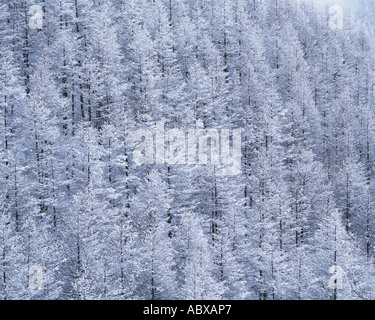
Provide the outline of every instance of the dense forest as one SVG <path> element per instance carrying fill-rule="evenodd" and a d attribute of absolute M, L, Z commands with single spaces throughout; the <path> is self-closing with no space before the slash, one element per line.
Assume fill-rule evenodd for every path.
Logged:
<path fill-rule="evenodd" d="M 360 0 L 358 12 L 345 10 L 341 16 L 329 9 L 317 9 L 312 1 L 282 0 L 50 0 L 0 0 L 0 299 L 193 299 L 259 299 L 263 300 L 306 299 L 375 299 L 375 34 L 369 23 L 375 15 L 375 2 Z M 176 147 L 177 131 L 206 133 L 198 146 L 206 146 L 206 163 L 176 163 L 173 158 L 182 151 Z M 216 159 L 215 149 L 235 155 L 236 133 L 240 132 L 240 172 L 222 174 L 224 164 Z M 140 149 L 140 142 L 164 132 L 168 139 L 156 139 L 156 147 Z M 139 164 L 134 157 L 135 152 L 147 161 Z M 30 9 L 34 4 L 43 10 Z"/>

